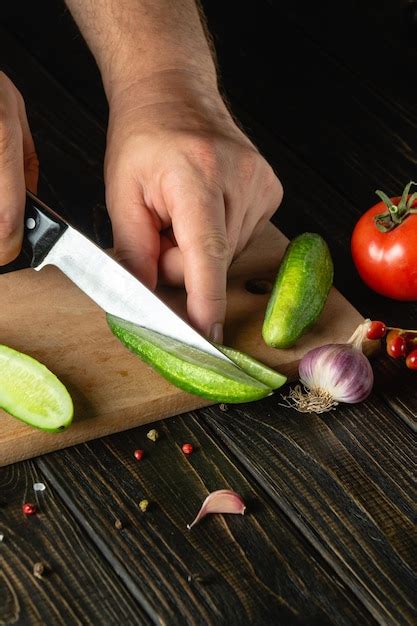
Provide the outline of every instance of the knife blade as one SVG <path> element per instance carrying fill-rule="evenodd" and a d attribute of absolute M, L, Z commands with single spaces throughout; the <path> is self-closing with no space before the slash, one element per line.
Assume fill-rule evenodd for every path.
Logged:
<path fill-rule="evenodd" d="M 31 193 L 27 192 L 25 215 L 25 239 L 29 243 L 32 256 L 31 267 L 38 271 L 47 265 L 55 265 L 88 296 L 106 312 L 133 323 L 177 340 L 219 358 L 227 361 L 237 367 L 232 361 L 187 323 L 151 291 L 109 255 Z"/>

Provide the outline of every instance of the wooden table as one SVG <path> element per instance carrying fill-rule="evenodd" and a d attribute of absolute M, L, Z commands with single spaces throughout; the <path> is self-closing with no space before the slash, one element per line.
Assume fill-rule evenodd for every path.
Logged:
<path fill-rule="evenodd" d="M 375 367 L 376 387 L 370 399 L 359 406 L 344 406 L 329 414 L 302 416 L 277 404 L 276 398 L 234 407 L 216 406 L 157 423 L 161 439 L 155 445 L 145 438 L 148 426 L 0 469 L 0 618 L 4 625 L 236 624 L 416 624 L 416 449 L 417 377 L 402 365 L 381 357 Z M 366 316 L 404 327 L 416 327 L 417 304 L 388 301 L 368 291 L 357 277 L 350 258 L 349 239 L 356 218 L 374 202 L 374 189 L 381 187 L 394 196 L 408 180 L 416 178 L 417 132 L 416 33 L 405 19 L 405 0 L 380 0 L 360 9 L 361 3 L 256 1 L 247 5 L 214 1 L 205 3 L 219 58 L 223 85 L 237 116 L 281 177 L 287 196 L 274 221 L 289 237 L 306 230 L 319 231 L 329 243 L 336 265 L 335 285 Z M 103 202 L 102 161 L 105 142 L 106 107 L 97 71 L 59 1 L 46 0 L 32 8 L 16 1 L 2 11 L 0 38 L 1 65 L 23 92 L 42 166 L 40 194 L 104 246 L 110 244 L 110 231 Z M 191 532 L 186 529 L 208 491 L 231 487 L 247 500 L 247 515 L 209 517 Z M 30 499 L 38 502 L 39 515 L 24 518 L 20 505 Z M 192 442 L 196 452 L 187 459 L 179 448 L 184 441 Z M 140 464 L 133 459 L 134 448 L 145 448 L 148 454 Z M 47 567 L 42 578 L 33 576 L 33 565 L 39 561 Z M 33 494 L 33 482 L 44 482 L 47 490 Z M 143 515 L 137 503 L 145 497 L 151 505 Z"/>

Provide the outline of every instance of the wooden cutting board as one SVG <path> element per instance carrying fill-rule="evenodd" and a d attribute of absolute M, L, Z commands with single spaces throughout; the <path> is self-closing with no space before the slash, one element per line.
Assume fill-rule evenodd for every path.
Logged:
<path fill-rule="evenodd" d="M 0 311 L 0 342 L 37 358 L 53 371 L 67 386 L 74 400 L 75 418 L 70 428 L 64 433 L 45 433 L 24 424 L 0 410 L 0 466 L 28 458 L 204 406 L 210 402 L 179 390 L 166 381 L 121 345 L 108 329 L 103 312 L 56 268 L 46 267 L 39 272 L 29 269 L 0 275 L 1 306 Z M 337 290 L 333 289 L 319 322 L 293 349 L 278 351 L 265 346 L 261 336 L 261 327 L 269 294 L 251 294 L 245 287 L 248 280 L 261 279 L 272 281 L 288 241 L 273 225 L 269 224 L 264 232 L 231 267 L 228 291 L 228 312 L 225 330 L 225 343 L 249 353 L 292 378 L 296 376 L 297 364 L 303 354 L 312 347 L 326 343 L 345 341 L 362 320 L 361 316 Z M 183 290 L 160 290 L 161 297 L 181 314 L 186 310 Z"/>

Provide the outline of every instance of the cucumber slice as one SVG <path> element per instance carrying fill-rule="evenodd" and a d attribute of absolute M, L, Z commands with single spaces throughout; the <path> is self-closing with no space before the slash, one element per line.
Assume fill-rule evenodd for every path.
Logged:
<path fill-rule="evenodd" d="M 326 302 L 333 280 L 333 264 L 327 244 L 320 235 L 313 233 L 303 233 L 291 241 L 288 246 L 278 272 L 266 311 L 262 331 L 263 337 L 267 345 L 277 348 L 287 348 L 292 346 L 319 318 Z"/>
<path fill-rule="evenodd" d="M 247 354 L 226 346 L 215 344 L 217 348 L 227 356 L 250 376 L 256 379 L 274 390 L 284 385 L 287 380 L 285 376 L 262 363 Z"/>
<path fill-rule="evenodd" d="M 73 417 L 73 405 L 72 400 L 66 388 L 53 373 L 42 364 L 31 357 L 6 346 L 0 344 L 0 407 L 10 414 L 28 424 L 43 430 L 54 432 L 63 430 L 70 425 Z"/>
<path fill-rule="evenodd" d="M 153 331 L 143 328 L 111 315 L 107 314 L 107 321 L 112 332 L 124 345 L 152 367 L 164 377 L 178 387 L 186 391 L 217 402 L 238 403 L 256 400 L 269 395 L 272 391 L 271 387 L 250 376 L 243 371 L 229 363 Z"/>

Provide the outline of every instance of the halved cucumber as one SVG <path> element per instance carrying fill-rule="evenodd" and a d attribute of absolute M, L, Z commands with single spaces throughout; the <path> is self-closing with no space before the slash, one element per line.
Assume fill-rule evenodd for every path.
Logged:
<path fill-rule="evenodd" d="M 205 353 L 175 340 L 108 314 L 107 319 L 110 328 L 114 335 L 119 338 L 122 343 L 172 383 L 186 391 L 217 402 L 240 403 L 260 399 L 270 394 L 272 389 L 284 383 L 284 378 L 277 374 L 277 378 L 272 379 L 273 370 L 265 366 L 265 370 L 269 372 L 269 385 L 251 376 L 232 364 Z M 258 370 L 262 370 L 262 365 L 258 361 Z"/>
<path fill-rule="evenodd" d="M 284 385 L 287 380 L 285 376 L 269 367 L 247 354 L 226 346 L 215 344 L 217 348 L 227 356 L 247 374 L 261 382 L 274 390 Z"/>
<path fill-rule="evenodd" d="M 10 414 L 26 423 L 46 431 L 61 431 L 70 425 L 73 417 L 73 405 L 72 400 L 66 388 L 52 372 L 42 364 L 33 358 L 4 345 L 0 345 L 0 407 Z"/>
<path fill-rule="evenodd" d="M 325 305 L 333 280 L 333 264 L 327 244 L 320 235 L 313 233 L 303 233 L 291 241 L 288 246 L 280 266 L 268 304 L 262 330 L 263 337 L 267 345 L 277 348 L 287 348 L 292 346 L 318 319 Z"/>

